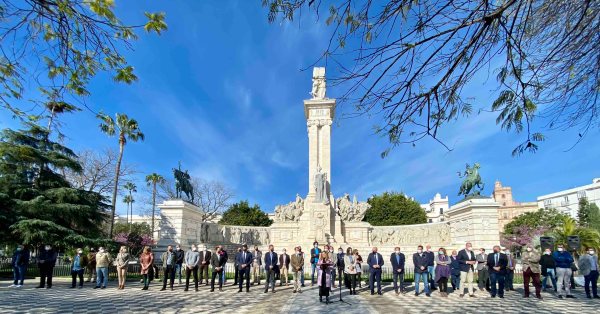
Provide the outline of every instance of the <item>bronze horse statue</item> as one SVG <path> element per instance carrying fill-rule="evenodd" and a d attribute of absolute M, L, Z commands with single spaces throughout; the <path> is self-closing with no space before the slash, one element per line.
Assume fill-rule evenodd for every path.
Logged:
<path fill-rule="evenodd" d="M 479 174 L 480 167 L 479 163 L 475 163 L 471 168 L 469 164 L 466 164 L 466 171 L 462 174 L 458 172 L 459 177 L 464 179 L 459 191 L 458 195 L 464 195 L 465 197 L 479 195 L 484 188 L 484 185 Z M 474 188 L 478 188 L 477 190 L 473 190 Z"/>
<path fill-rule="evenodd" d="M 194 198 L 193 187 L 191 183 L 191 178 L 187 170 L 185 172 L 181 170 L 180 164 L 178 169 L 173 168 L 173 173 L 176 181 L 175 185 L 176 189 L 176 197 L 181 198 L 184 192 L 189 201 L 190 199 L 193 204 Z"/>

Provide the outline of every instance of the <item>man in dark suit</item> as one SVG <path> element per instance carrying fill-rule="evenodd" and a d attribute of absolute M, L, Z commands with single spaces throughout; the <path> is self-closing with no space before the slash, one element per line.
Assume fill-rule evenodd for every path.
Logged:
<path fill-rule="evenodd" d="M 339 247 L 338 249 L 336 265 L 337 269 L 338 277 L 339 284 L 341 285 L 343 280 L 344 272 L 345 265 L 344 260 L 345 255 L 343 250 L 342 247 Z"/>
<path fill-rule="evenodd" d="M 238 293 L 242 291 L 243 282 L 245 277 L 246 283 L 246 292 L 249 292 L 250 282 L 250 267 L 253 259 L 253 255 L 247 250 L 248 248 L 245 243 L 242 247 L 242 251 L 237 257 L 236 263 L 237 263 L 239 271 L 239 289 Z"/>
<path fill-rule="evenodd" d="M 508 264 L 508 260 L 506 255 L 500 252 L 500 246 L 496 245 L 493 249 L 493 254 L 488 254 L 487 259 L 487 264 L 491 288 L 491 292 L 490 293 L 492 298 L 496 297 L 496 293 L 500 298 L 504 298 L 504 289 L 505 277 L 506 269 Z M 498 288 L 497 290 L 496 283 L 498 283 Z"/>
<path fill-rule="evenodd" d="M 378 295 L 382 295 L 381 288 L 381 277 L 382 271 L 381 267 L 384 265 L 384 261 L 382 255 L 376 251 L 378 251 L 378 247 L 373 247 L 372 252 L 368 255 L 367 264 L 370 266 L 369 284 L 372 296 L 374 293 L 374 286 L 376 281 L 378 290 L 377 291 Z"/>
<path fill-rule="evenodd" d="M 271 243 L 269 246 L 269 251 L 264 255 L 264 259 L 265 271 L 267 275 L 264 293 L 267 293 L 270 285 L 273 293 L 275 292 L 275 275 L 279 272 L 278 263 L 278 256 L 276 252 L 274 252 L 274 247 Z"/>
<path fill-rule="evenodd" d="M 321 253 L 321 249 L 319 249 L 318 244 L 319 243 L 315 241 L 313 244 L 313 248 L 310 251 L 311 256 L 310 261 L 312 270 L 311 271 L 311 286 L 314 285 L 315 281 L 315 274 L 317 270 L 317 268 L 316 268 L 319 258 L 319 254 Z"/>
<path fill-rule="evenodd" d="M 238 257 L 243 249 L 240 247 L 239 246 L 234 256 L 234 281 L 233 285 L 237 285 L 240 275 L 238 264 L 237 265 Z"/>
<path fill-rule="evenodd" d="M 415 296 L 419 296 L 419 289 L 420 281 L 422 280 L 424 284 L 424 288 L 426 295 L 428 298 L 431 294 L 430 288 L 428 280 L 429 273 L 428 271 L 429 257 L 427 253 L 423 251 L 423 246 L 419 245 L 416 253 L 413 254 L 414 275 L 415 283 Z"/>
<path fill-rule="evenodd" d="M 428 259 L 427 269 L 428 273 L 428 282 L 430 286 L 430 291 L 434 291 L 436 290 L 435 281 L 435 263 L 434 265 L 435 256 L 434 252 L 431 251 L 431 246 L 430 244 L 426 244 L 424 253 L 427 255 Z"/>
<path fill-rule="evenodd" d="M 200 253 L 199 276 L 199 283 L 201 284 L 203 280 L 204 277 L 205 281 L 205 284 L 208 285 L 209 278 L 208 275 L 208 270 L 210 266 L 212 253 L 207 249 L 206 245 L 203 245 L 203 246 Z"/>
<path fill-rule="evenodd" d="M 473 282 L 473 278 L 474 266 L 477 262 L 476 257 L 472 249 L 472 245 L 470 242 L 466 242 L 465 249 L 460 250 L 457 258 L 460 265 L 461 276 L 459 289 L 460 293 L 460 297 L 464 297 L 464 289 L 466 284 L 470 297 L 475 297 L 474 293 Z"/>
<path fill-rule="evenodd" d="M 404 286 L 404 277 L 405 259 L 405 255 L 400 251 L 400 247 L 396 247 L 395 252 L 391 254 L 390 261 L 392 265 L 393 276 L 393 280 L 394 288 L 396 295 L 399 295 L 399 293 L 405 293 Z M 398 279 L 401 282 L 398 286 Z"/>
<path fill-rule="evenodd" d="M 224 271 L 224 267 L 227 261 L 227 255 L 219 245 L 215 249 L 215 254 L 212 255 L 211 260 L 212 271 L 211 288 L 210 292 L 214 292 L 215 279 L 218 275 L 219 281 L 219 291 L 224 291 L 222 290 L 223 282 L 223 277 L 222 275 Z"/>

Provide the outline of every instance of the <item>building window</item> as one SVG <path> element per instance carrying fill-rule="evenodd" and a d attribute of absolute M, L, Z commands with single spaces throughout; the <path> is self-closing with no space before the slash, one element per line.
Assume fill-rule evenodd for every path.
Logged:
<path fill-rule="evenodd" d="M 544 207 L 547 208 L 552 206 L 552 201 L 549 199 L 545 200 L 544 201 Z"/>
<path fill-rule="evenodd" d="M 564 198 L 563 202 L 567 205 L 569 204 L 569 197 L 568 196 L 564 196 Z"/>
<path fill-rule="evenodd" d="M 442 214 L 443 216 L 443 208 L 440 208 L 439 212 L 441 216 Z"/>
<path fill-rule="evenodd" d="M 503 218 L 506 219 L 508 219 L 508 213 L 506 212 L 503 213 Z"/>
<path fill-rule="evenodd" d="M 506 202 L 503 202 L 502 206 L 505 207 L 506 206 Z"/>
<path fill-rule="evenodd" d="M 428 219 L 430 220 L 427 222 L 432 223 L 432 219 Z"/>
<path fill-rule="evenodd" d="M 502 194 L 502 199 L 505 199 L 506 197 L 506 195 L 504 194 Z"/>
<path fill-rule="evenodd" d="M 580 199 L 588 197 L 586 196 L 586 192 L 585 190 L 583 191 L 578 191 L 577 194 L 577 198 Z"/>

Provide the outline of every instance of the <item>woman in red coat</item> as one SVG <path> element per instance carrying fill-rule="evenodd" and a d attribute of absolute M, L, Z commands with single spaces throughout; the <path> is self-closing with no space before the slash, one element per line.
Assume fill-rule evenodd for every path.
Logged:
<path fill-rule="evenodd" d="M 154 257 L 150 247 L 146 246 L 143 250 L 143 252 L 140 257 L 141 271 L 143 278 L 144 288 L 143 286 L 142 290 L 148 290 L 149 282 L 148 274 L 150 267 L 152 267 L 154 259 Z"/>

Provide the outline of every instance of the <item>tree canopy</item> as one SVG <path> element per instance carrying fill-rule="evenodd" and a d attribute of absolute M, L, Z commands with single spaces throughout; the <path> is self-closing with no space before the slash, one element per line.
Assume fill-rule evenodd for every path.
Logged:
<path fill-rule="evenodd" d="M 59 246 L 94 244 L 102 241 L 104 225 L 107 221 L 108 206 L 103 196 L 96 192 L 73 188 L 67 180 L 58 171 L 65 168 L 79 172 L 81 168 L 73 151 L 62 145 L 49 139 L 49 131 L 36 125 L 28 123 L 28 129 L 16 131 L 9 129 L 2 131 L 0 144 L 0 200 L 3 213 L 0 217 L 0 239 L 36 245 L 50 243 Z"/>
<path fill-rule="evenodd" d="M 36 0 L 19 1 L 15 0 L 5 0 L 0 3 L 0 16 L 3 26 L 0 31 L 3 48 L 11 49 L 0 49 L 0 106 L 10 111 L 16 116 L 35 120 L 53 115 L 56 110 L 74 111 L 80 108 L 75 103 L 78 98 L 89 95 L 88 83 L 100 72 L 107 72 L 115 81 L 129 84 L 137 80 L 133 66 L 128 64 L 122 53 L 132 48 L 132 42 L 137 39 L 136 30 L 141 29 L 159 34 L 166 29 L 165 14 L 161 12 L 144 12 L 144 20 L 134 23 L 124 23 L 114 12 L 115 0 L 62 0 L 58 1 Z M 46 110 L 44 115 L 28 116 L 30 110 L 24 110 L 22 101 L 25 97 Z M 38 88 L 39 94 L 35 94 L 30 90 Z M 31 109 L 28 102 L 27 109 Z"/>
<path fill-rule="evenodd" d="M 504 226 L 503 233 L 507 235 L 515 235 L 520 227 L 525 226 L 533 230 L 534 229 L 543 228 L 546 230 L 551 230 L 561 225 L 564 221 L 564 220 L 568 215 L 560 213 L 559 211 L 553 208 L 541 208 L 536 211 L 524 213 L 516 217 L 510 222 Z"/>
<path fill-rule="evenodd" d="M 600 210 L 598 206 L 594 203 L 590 203 L 586 198 L 581 198 L 579 202 L 578 220 L 578 224 L 583 227 L 590 228 L 600 232 Z"/>
<path fill-rule="evenodd" d="M 387 1 L 337 0 L 327 1 L 301 0 L 262 0 L 263 5 L 269 9 L 268 21 L 291 20 L 308 13 L 324 18 L 330 37 L 324 52 L 316 62 L 335 65 L 339 74 L 328 82 L 342 88 L 340 103 L 352 103 L 358 114 L 377 115 L 381 120 L 376 132 L 387 137 L 391 146 L 381 154 L 386 156 L 392 148 L 403 143 L 414 143 L 430 137 L 444 145 L 443 127 L 458 118 L 475 115 L 469 88 L 478 88 L 472 83 L 495 77 L 494 101 L 478 109 L 497 113 L 496 123 L 503 129 L 523 134 L 523 140 L 513 151 L 513 155 L 537 151 L 539 142 L 545 139 L 544 130 L 578 128 L 580 140 L 592 128 L 599 127 L 600 107 L 598 93 L 600 86 L 600 43 L 597 36 L 600 28 L 600 2 L 587 0 L 475 1 L 459 0 Z"/>
<path fill-rule="evenodd" d="M 393 192 L 385 192 L 381 195 L 375 195 L 368 199 L 368 203 L 372 206 L 366 212 L 363 220 L 375 226 L 400 225 L 405 225 L 427 223 L 427 213 L 421 208 L 419 203 L 411 199 L 407 198 L 404 194 Z"/>
<path fill-rule="evenodd" d="M 273 222 L 273 220 L 269 218 L 267 214 L 260 209 L 259 205 L 256 204 L 251 207 L 247 200 L 232 204 L 224 213 L 218 224 L 229 225 L 252 226 L 270 226 Z"/>

